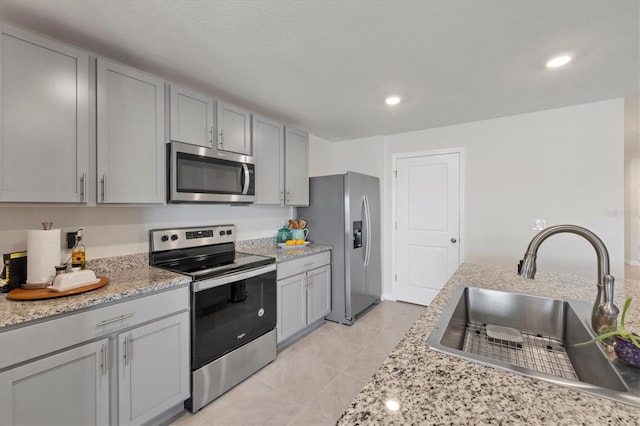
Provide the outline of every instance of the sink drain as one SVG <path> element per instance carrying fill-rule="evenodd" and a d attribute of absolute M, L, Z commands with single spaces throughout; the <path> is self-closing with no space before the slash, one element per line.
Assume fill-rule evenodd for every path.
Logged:
<path fill-rule="evenodd" d="M 467 326 L 463 350 L 468 353 L 486 357 L 533 370 L 569 379 L 578 380 L 578 377 L 571 363 L 561 340 L 536 334 L 520 331 L 513 328 L 469 322 Z"/>

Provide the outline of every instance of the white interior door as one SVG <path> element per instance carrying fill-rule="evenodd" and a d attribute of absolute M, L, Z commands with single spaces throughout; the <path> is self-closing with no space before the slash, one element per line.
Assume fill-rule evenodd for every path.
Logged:
<path fill-rule="evenodd" d="M 424 305 L 428 305 L 459 266 L 460 258 L 460 195 L 461 191 L 460 166 L 460 152 L 434 155 L 428 155 L 397 159 L 396 164 L 397 173 L 395 190 L 396 196 L 396 272 L 394 286 L 394 296 L 399 300 Z"/>

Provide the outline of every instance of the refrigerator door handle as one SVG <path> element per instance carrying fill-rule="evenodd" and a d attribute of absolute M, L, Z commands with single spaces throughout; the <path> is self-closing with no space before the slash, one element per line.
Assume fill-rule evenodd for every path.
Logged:
<path fill-rule="evenodd" d="M 365 218 L 366 240 L 365 254 L 364 267 L 368 267 L 370 259 L 371 241 L 371 219 L 370 208 L 368 198 L 365 194 L 363 198 L 365 214 Z"/>

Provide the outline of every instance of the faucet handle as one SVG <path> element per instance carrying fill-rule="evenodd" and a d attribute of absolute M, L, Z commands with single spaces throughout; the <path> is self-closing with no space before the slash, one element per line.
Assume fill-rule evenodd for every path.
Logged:
<path fill-rule="evenodd" d="M 612 331 L 616 328 L 619 311 L 618 307 L 613 303 L 614 293 L 614 277 L 608 274 L 603 276 L 603 287 L 604 292 L 602 302 L 595 309 L 592 327 L 597 334 L 600 335 L 608 331 Z M 607 344 L 612 344 L 612 339 L 607 339 Z"/>

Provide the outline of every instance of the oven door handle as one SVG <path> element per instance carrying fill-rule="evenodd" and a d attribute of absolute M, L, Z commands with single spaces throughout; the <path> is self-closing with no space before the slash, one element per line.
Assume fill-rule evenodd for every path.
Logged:
<path fill-rule="evenodd" d="M 201 281 L 195 281 L 193 284 L 193 291 L 196 292 L 203 291 L 208 289 L 254 277 L 266 273 L 277 270 L 275 263 L 262 267 L 256 268 L 238 273 L 233 273 L 226 276 L 219 277 Z"/>

